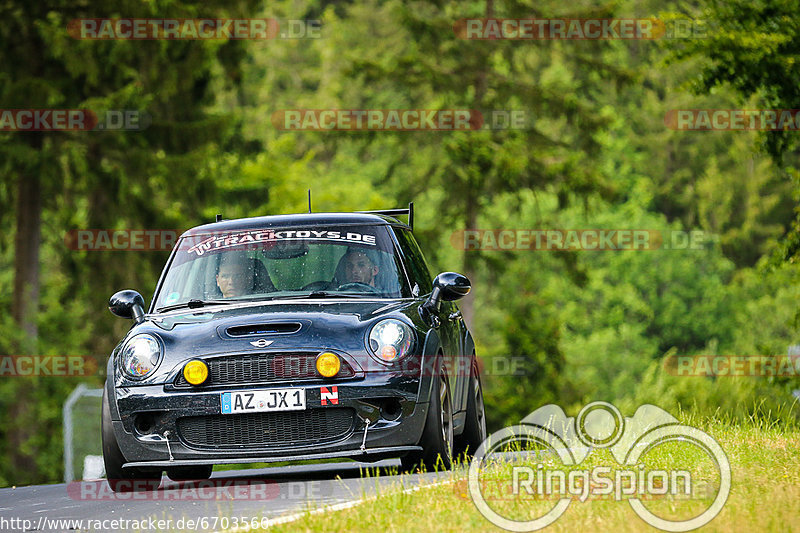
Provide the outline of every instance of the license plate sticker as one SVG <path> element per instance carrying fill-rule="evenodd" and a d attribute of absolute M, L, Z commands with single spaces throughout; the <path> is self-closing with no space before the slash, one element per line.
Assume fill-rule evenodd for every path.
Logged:
<path fill-rule="evenodd" d="M 299 388 L 260 390 L 233 392 L 226 392 L 221 394 L 221 414 L 279 411 L 304 410 L 306 406 L 306 390 Z"/>

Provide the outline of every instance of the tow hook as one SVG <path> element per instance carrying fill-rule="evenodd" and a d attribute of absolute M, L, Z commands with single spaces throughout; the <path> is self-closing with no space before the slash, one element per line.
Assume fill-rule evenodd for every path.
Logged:
<path fill-rule="evenodd" d="M 174 458 L 172 454 L 169 439 L 170 432 L 169 431 L 165 431 L 163 435 L 164 439 L 166 442 L 168 450 L 169 456 L 169 461 L 172 462 L 174 461 Z"/>
<path fill-rule="evenodd" d="M 365 422 L 364 435 L 363 433 L 362 443 L 360 447 L 360 450 L 364 453 L 366 453 L 366 440 L 368 431 L 370 424 L 370 422 L 369 418 L 361 417 L 360 418 Z"/>

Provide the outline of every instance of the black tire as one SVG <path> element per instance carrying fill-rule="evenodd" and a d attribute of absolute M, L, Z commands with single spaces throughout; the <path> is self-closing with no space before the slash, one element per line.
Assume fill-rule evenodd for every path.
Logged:
<path fill-rule="evenodd" d="M 482 388 L 477 361 L 473 356 L 469 386 L 465 426 L 463 433 L 456 438 L 456 457 L 464 456 L 466 459 L 470 459 L 487 436 L 485 417 L 485 409 L 482 392 Z"/>
<path fill-rule="evenodd" d="M 112 424 L 109 402 L 106 388 L 104 387 L 102 402 L 102 414 L 101 427 L 103 456 L 107 480 L 112 490 L 116 492 L 123 492 L 151 490 L 155 490 L 160 486 L 162 474 L 160 469 L 147 469 L 131 468 L 123 470 L 122 466 L 126 461 L 117 443 Z"/>
<path fill-rule="evenodd" d="M 409 454 L 401 458 L 403 471 L 410 472 L 416 471 L 421 466 L 428 470 L 441 469 L 448 469 L 452 468 L 453 446 L 453 429 L 452 402 L 450 390 L 444 370 L 440 367 L 433 385 L 425 426 L 419 444 L 423 448 L 423 452 L 419 453 Z"/>
<path fill-rule="evenodd" d="M 192 466 L 176 467 L 167 469 L 167 476 L 172 480 L 177 482 L 209 479 L 213 470 L 213 465 L 201 465 L 197 466 Z"/>

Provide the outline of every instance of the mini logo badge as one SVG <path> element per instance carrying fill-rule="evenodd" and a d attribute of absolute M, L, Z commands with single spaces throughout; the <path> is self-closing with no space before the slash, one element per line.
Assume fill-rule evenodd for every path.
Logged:
<path fill-rule="evenodd" d="M 251 341 L 250 344 L 255 347 L 262 348 L 264 348 L 268 346 L 273 343 L 273 340 L 260 339 L 256 341 Z"/>

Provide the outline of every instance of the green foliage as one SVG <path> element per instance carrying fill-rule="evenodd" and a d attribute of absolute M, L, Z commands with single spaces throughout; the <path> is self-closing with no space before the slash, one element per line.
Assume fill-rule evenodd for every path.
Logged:
<path fill-rule="evenodd" d="M 781 427 L 795 427 L 800 418 L 798 402 L 787 398 L 786 392 L 765 380 L 751 377 L 720 377 L 716 378 L 673 376 L 664 372 L 661 362 L 654 362 L 642 376 L 640 385 L 634 396 L 625 399 L 619 404 L 630 409 L 645 403 L 655 404 L 672 412 L 683 410 L 709 417 L 722 417 L 730 421 L 742 423 L 752 420 L 759 420 L 767 424 L 777 424 Z"/>
<path fill-rule="evenodd" d="M 698 92 L 708 92 L 719 86 L 728 85 L 735 89 L 744 102 L 755 96 L 760 104 L 775 109 L 794 109 L 800 96 L 800 89 L 792 79 L 800 59 L 800 27 L 797 23 L 797 5 L 790 0 L 760 0 L 755 2 L 744 0 L 710 0 L 703 3 L 698 18 L 706 24 L 707 39 L 685 39 L 675 50 L 676 59 L 700 57 L 703 65 L 692 87 Z M 778 157 L 796 145 L 796 136 L 793 132 L 777 131 L 765 135 L 765 146 L 770 154 Z"/>
<path fill-rule="evenodd" d="M 671 61 L 697 61 L 699 65 L 690 86 L 697 94 L 712 93 L 721 87 L 732 88 L 738 97 L 738 102 L 749 108 L 787 110 L 796 109 L 800 93 L 800 88 L 792 79 L 800 59 L 800 27 L 798 23 L 796 3 L 789 0 L 730 1 L 708 0 L 702 3 L 696 15 L 706 27 L 708 37 L 704 39 L 691 39 L 676 43 L 672 48 Z M 798 147 L 796 129 L 765 131 L 759 136 L 760 148 L 776 162 L 775 174 L 783 180 L 783 187 L 792 186 L 792 192 L 785 194 L 786 200 L 795 200 L 790 204 L 797 212 L 790 231 L 784 238 L 780 250 L 776 251 L 775 260 L 796 261 L 800 248 L 800 212 L 796 209 L 799 190 L 797 183 L 798 161 L 796 148 Z"/>

